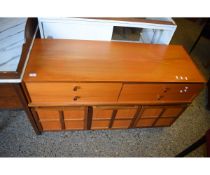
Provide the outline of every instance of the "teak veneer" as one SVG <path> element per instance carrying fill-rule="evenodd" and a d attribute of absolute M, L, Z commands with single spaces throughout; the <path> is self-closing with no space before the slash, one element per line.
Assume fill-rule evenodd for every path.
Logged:
<path fill-rule="evenodd" d="M 182 46 L 172 45 L 167 46 L 161 45 L 118 42 L 91 41 L 75 40 L 66 40 L 36 39 L 33 46 L 30 57 L 24 76 L 24 83 L 26 92 L 28 99 L 28 104 L 32 111 L 40 131 L 69 130 L 104 129 L 134 128 L 137 127 L 155 127 L 170 126 L 187 107 L 203 88 L 206 81 L 192 60 Z"/>

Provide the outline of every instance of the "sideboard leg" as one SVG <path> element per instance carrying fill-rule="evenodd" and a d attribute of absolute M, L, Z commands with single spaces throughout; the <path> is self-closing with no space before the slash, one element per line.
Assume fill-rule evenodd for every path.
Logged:
<path fill-rule="evenodd" d="M 24 111 L 26 112 L 28 119 L 29 119 L 32 126 L 36 134 L 39 135 L 41 134 L 41 132 L 37 126 L 37 125 L 30 110 L 29 109 L 27 101 L 22 88 L 20 84 L 14 85 L 15 87 L 15 89 L 20 99 L 23 106 Z"/>

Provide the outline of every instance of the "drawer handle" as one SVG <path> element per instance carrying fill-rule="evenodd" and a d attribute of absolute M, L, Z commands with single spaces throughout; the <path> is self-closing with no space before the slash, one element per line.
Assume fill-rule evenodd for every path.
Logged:
<path fill-rule="evenodd" d="M 157 98 L 157 100 L 159 100 L 164 97 L 163 95 L 159 95 Z"/>
<path fill-rule="evenodd" d="M 73 89 L 73 91 L 77 91 L 80 87 L 79 86 L 75 86 Z"/>
<path fill-rule="evenodd" d="M 171 88 L 164 88 L 163 92 L 165 93 Z"/>
<path fill-rule="evenodd" d="M 81 97 L 77 96 L 76 96 L 72 99 L 75 101 L 76 101 Z"/>

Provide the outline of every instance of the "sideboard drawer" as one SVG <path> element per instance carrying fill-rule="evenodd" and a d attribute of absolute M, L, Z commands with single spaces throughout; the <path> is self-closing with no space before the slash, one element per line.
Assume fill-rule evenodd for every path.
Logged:
<path fill-rule="evenodd" d="M 159 93 L 160 93 L 162 89 L 162 85 L 160 84 L 124 84 L 119 98 L 119 102 L 137 102 L 152 101 L 156 101 Z"/>
<path fill-rule="evenodd" d="M 191 102 L 195 96 L 197 96 L 199 92 L 203 89 L 204 85 L 202 84 L 164 84 L 163 86 L 163 90 L 161 94 L 160 95 L 158 100 L 163 101 L 169 102 L 172 101 L 186 101 Z"/>
<path fill-rule="evenodd" d="M 30 96 L 32 104 L 33 103 L 67 103 L 94 102 L 116 102 L 119 95 L 122 84 L 120 83 L 26 83 L 26 86 Z"/>
<path fill-rule="evenodd" d="M 154 84 L 144 83 L 146 84 L 124 84 L 118 101 L 121 102 L 172 102 L 191 102 L 196 95 L 200 92 L 203 87 L 203 84 L 175 84 L 164 83 Z"/>

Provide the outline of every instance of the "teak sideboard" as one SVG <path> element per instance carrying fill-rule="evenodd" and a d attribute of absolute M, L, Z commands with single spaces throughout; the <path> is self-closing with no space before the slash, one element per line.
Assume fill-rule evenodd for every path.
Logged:
<path fill-rule="evenodd" d="M 27 98 L 29 107 L 40 131 L 81 130 L 135 128 L 150 127 L 159 127 L 170 126 L 180 115 L 204 87 L 205 80 L 192 60 L 182 46 L 174 45 L 167 46 L 163 45 L 146 44 L 123 42 L 89 41 L 80 40 L 36 39 L 33 46 L 23 79 L 23 85 Z"/>

